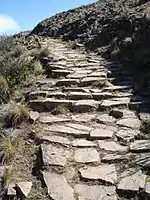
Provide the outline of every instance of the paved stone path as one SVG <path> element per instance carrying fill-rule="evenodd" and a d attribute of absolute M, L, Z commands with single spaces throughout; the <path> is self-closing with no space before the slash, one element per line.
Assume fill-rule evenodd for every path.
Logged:
<path fill-rule="evenodd" d="M 133 109 L 146 102 L 139 100 L 133 100 L 133 91 L 134 85 L 129 73 L 122 68 L 121 64 L 117 63 L 111 63 L 93 54 L 81 54 L 79 51 L 71 50 L 63 43 L 58 40 L 49 39 L 51 40 L 43 42 L 43 45 L 48 45 L 52 55 L 48 58 L 43 59 L 47 70 L 48 78 L 38 80 L 35 86 L 35 91 L 31 91 L 29 95 L 29 103 L 33 111 L 40 111 L 39 124 L 41 131 L 41 145 L 40 149 L 42 158 L 42 167 L 43 179 L 46 185 L 50 198 L 56 200 L 115 200 L 120 199 L 119 195 L 130 193 L 138 193 L 142 191 L 149 195 L 150 193 L 150 184 L 146 181 L 148 177 L 135 164 L 138 159 L 138 155 L 144 161 L 150 150 L 150 140 L 144 140 L 140 139 L 140 133 L 141 122 L 138 115 Z"/>

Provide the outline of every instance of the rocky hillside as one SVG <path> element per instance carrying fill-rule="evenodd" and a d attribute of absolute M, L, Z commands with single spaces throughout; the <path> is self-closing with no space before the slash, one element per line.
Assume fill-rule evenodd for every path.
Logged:
<path fill-rule="evenodd" d="M 43 21 L 36 26 L 32 32 L 32 34 L 36 34 L 44 36 L 48 36 L 57 38 L 58 37 L 68 41 L 71 40 L 75 43 L 79 42 L 84 44 L 87 49 L 94 50 L 108 59 L 117 59 L 122 60 L 124 64 L 132 69 L 137 78 L 141 88 L 147 86 L 149 76 L 147 72 L 149 72 L 150 62 L 150 52 L 149 48 L 150 44 L 150 7 L 149 0 L 102 0 L 90 5 L 81 7 L 58 14 L 57 15 Z M 143 74 L 144 80 L 141 80 L 141 71 Z"/>

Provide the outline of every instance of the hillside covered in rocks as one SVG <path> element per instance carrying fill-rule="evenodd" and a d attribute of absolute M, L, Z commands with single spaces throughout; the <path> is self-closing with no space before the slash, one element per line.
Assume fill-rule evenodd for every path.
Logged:
<path fill-rule="evenodd" d="M 109 0 L 103 0 L 93 4 L 58 14 L 40 23 L 32 30 L 17 34 L 12 37 L 0 36 L 0 131 L 0 199 L 5 200 L 112 200 L 150 200 L 150 117 L 149 108 L 150 104 L 149 83 L 150 52 L 149 47 L 150 38 L 149 29 L 150 10 L 148 1 L 136 0 Z"/>
<path fill-rule="evenodd" d="M 72 45 L 75 46 L 79 43 L 83 43 L 87 50 L 92 50 L 98 53 L 108 59 L 113 59 L 121 60 L 125 66 L 133 71 L 134 78 L 136 78 L 140 88 L 148 87 L 149 83 L 150 53 L 150 5 L 149 0 L 102 0 L 90 5 L 85 6 L 64 12 L 43 21 L 38 24 L 34 29 L 32 33 L 44 36 L 59 37 L 67 41 L 72 40 L 74 44 Z M 143 74 L 141 77 L 141 73 Z"/>

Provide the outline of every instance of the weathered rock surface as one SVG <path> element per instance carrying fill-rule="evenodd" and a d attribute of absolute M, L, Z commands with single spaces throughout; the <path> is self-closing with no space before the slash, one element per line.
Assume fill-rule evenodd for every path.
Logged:
<path fill-rule="evenodd" d="M 26 198 L 29 194 L 31 190 L 32 184 L 32 182 L 18 182 L 16 185 L 16 186 L 20 192 L 22 194 L 20 195 L 24 195 L 22 196 Z"/>
<path fill-rule="evenodd" d="M 85 148 L 83 149 L 79 149 L 75 151 L 75 153 L 74 158 L 76 162 L 83 163 L 87 163 L 98 162 L 100 158 L 99 155 L 98 151 L 95 149 L 89 148 Z"/>
<path fill-rule="evenodd" d="M 74 189 L 76 194 L 80 197 L 80 200 L 102 200 L 104 199 L 109 200 L 117 200 L 116 192 L 115 191 L 115 187 L 113 186 L 99 186 L 97 185 L 91 186 L 79 184 L 75 185 Z"/>
<path fill-rule="evenodd" d="M 129 147 L 121 145 L 116 142 L 112 141 L 99 140 L 98 142 L 99 146 L 100 149 L 108 151 L 117 152 L 115 151 L 121 152 L 125 152 L 129 149 L 127 148 Z"/>
<path fill-rule="evenodd" d="M 55 200 L 75 200 L 74 195 L 73 189 L 69 186 L 67 182 L 65 177 L 62 175 L 49 172 L 43 172 L 43 175 L 44 181 L 48 189 L 48 193 L 51 198 Z"/>
<path fill-rule="evenodd" d="M 89 168 L 85 169 L 84 168 L 79 170 L 80 173 L 82 178 L 90 180 L 99 180 L 107 182 L 113 184 L 117 181 L 117 176 L 116 172 L 115 165 L 111 164 L 112 165 L 102 165 L 95 167 L 87 167 Z"/>
<path fill-rule="evenodd" d="M 97 128 L 93 130 L 90 132 L 90 138 L 93 139 L 103 139 L 112 138 L 114 132 L 110 130 L 104 129 L 100 128 L 102 129 L 99 128 Z"/>

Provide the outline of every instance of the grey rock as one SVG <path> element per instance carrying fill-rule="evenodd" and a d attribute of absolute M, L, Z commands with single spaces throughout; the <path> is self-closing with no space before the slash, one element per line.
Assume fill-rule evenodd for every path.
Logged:
<path fill-rule="evenodd" d="M 31 190 L 32 186 L 32 182 L 19 182 L 16 184 L 16 188 L 17 187 L 19 191 L 22 196 L 27 197 L 29 194 Z"/>
<path fill-rule="evenodd" d="M 104 115 L 101 115 L 97 117 L 97 121 L 100 123 L 108 124 L 109 123 L 110 124 L 115 122 L 117 120 L 115 118 L 107 114 L 102 114 Z"/>
<path fill-rule="evenodd" d="M 117 143 L 118 142 L 111 141 L 99 140 L 98 143 L 100 149 L 108 151 L 116 152 L 116 151 L 121 152 L 125 152 L 129 149 L 128 148 L 127 146 L 123 146 Z"/>
<path fill-rule="evenodd" d="M 54 173 L 44 171 L 43 174 L 44 181 L 48 189 L 48 193 L 50 197 L 54 200 L 75 200 L 74 196 L 74 192 L 73 190 L 68 184 L 65 177 L 62 175 Z"/>
<path fill-rule="evenodd" d="M 16 188 L 15 190 L 16 185 L 12 183 L 13 184 L 9 184 L 7 190 L 7 196 L 16 196 L 17 195 L 16 192 Z"/>
<path fill-rule="evenodd" d="M 140 131 L 136 130 L 128 129 L 129 128 L 126 128 L 122 129 L 116 132 L 116 134 L 115 134 L 117 138 L 118 138 L 125 142 L 129 142 L 133 140 L 134 138 L 140 134 Z"/>
<path fill-rule="evenodd" d="M 142 174 L 142 172 L 140 171 L 134 170 L 136 169 L 130 168 L 132 169 L 128 169 L 128 170 L 123 172 L 121 176 L 121 179 L 118 185 L 118 190 L 123 191 L 128 191 L 137 192 L 141 189 L 144 189 L 145 184 L 146 180 L 146 175 Z"/>
<path fill-rule="evenodd" d="M 149 196 L 150 196 L 150 182 L 146 182 L 145 189 L 146 194 Z"/>
<path fill-rule="evenodd" d="M 32 123 L 36 121 L 39 117 L 39 113 L 36 111 L 30 111 L 29 119 Z"/>
<path fill-rule="evenodd" d="M 124 160 L 128 161 L 130 159 L 130 155 L 126 154 L 125 155 L 123 154 L 105 154 L 107 155 L 103 156 L 101 160 L 102 162 L 115 163 L 122 161 L 126 161 Z"/>
<path fill-rule="evenodd" d="M 92 95 L 90 93 L 80 92 L 70 92 L 67 96 L 67 98 L 73 100 L 77 100 L 90 99 L 92 98 Z"/>
<path fill-rule="evenodd" d="M 62 80 L 58 80 L 56 83 L 56 86 L 65 86 L 78 85 L 79 84 L 79 80 L 75 79 L 60 79 Z"/>
<path fill-rule="evenodd" d="M 112 130 L 96 128 L 97 129 L 92 130 L 90 133 L 90 138 L 93 139 L 103 139 L 112 138 L 112 137 L 114 133 Z"/>
<path fill-rule="evenodd" d="M 97 185 L 91 186 L 79 184 L 75 185 L 74 189 L 75 193 L 79 196 L 80 200 L 105 200 L 103 199 L 108 200 L 117 200 L 117 196 L 115 191 L 115 187 L 113 186 L 99 186 Z"/>
<path fill-rule="evenodd" d="M 66 146 L 70 145 L 70 143 L 69 139 L 65 137 L 57 136 L 53 135 L 55 136 L 42 136 L 40 140 L 42 142 L 49 142 L 61 144 Z"/>
<path fill-rule="evenodd" d="M 140 129 L 141 123 L 139 119 L 133 118 L 129 118 L 125 119 L 122 119 L 117 122 L 117 125 L 127 127 L 134 129 Z"/>
<path fill-rule="evenodd" d="M 72 107 L 73 111 L 80 112 L 86 112 L 96 110 L 99 108 L 99 104 L 101 104 L 97 101 L 93 100 L 87 100 L 89 99 L 85 100 L 80 100 L 74 103 L 73 103 Z"/>
<path fill-rule="evenodd" d="M 72 144 L 73 147 L 96 147 L 96 144 L 92 142 L 85 139 L 77 139 L 73 141 Z"/>
<path fill-rule="evenodd" d="M 65 149 L 59 148 L 50 144 L 47 145 L 43 144 L 42 143 L 41 148 L 42 156 L 43 164 L 45 167 L 50 166 L 59 166 L 64 167 L 66 163 L 67 159 L 69 156 L 70 155 L 69 152 L 64 150 Z"/>
<path fill-rule="evenodd" d="M 135 152 L 146 152 L 150 151 L 150 140 L 137 140 L 133 142 L 130 144 L 130 151 Z"/>
<path fill-rule="evenodd" d="M 89 132 L 88 131 L 78 130 L 78 129 L 63 125 L 59 125 L 55 124 L 57 125 L 52 125 L 43 129 L 47 130 L 45 131 L 49 131 L 58 133 L 67 134 L 75 136 L 80 137 L 88 136 L 89 134 Z"/>
<path fill-rule="evenodd" d="M 40 116 L 39 121 L 42 123 L 46 124 L 50 124 L 60 122 L 67 122 L 71 120 L 72 119 L 66 118 L 62 118 L 51 115 L 47 116 Z"/>
<path fill-rule="evenodd" d="M 87 163 L 98 162 L 100 158 L 99 159 L 99 154 L 97 150 L 95 149 L 89 148 L 85 148 L 83 149 L 79 149 L 75 151 L 75 153 L 74 157 L 76 162 L 83 163 Z"/>
<path fill-rule="evenodd" d="M 104 164 L 106 165 L 102 165 L 95 167 L 89 167 L 85 169 L 83 168 L 79 170 L 80 174 L 81 174 L 82 178 L 90 180 L 99 180 L 104 181 L 108 183 L 115 184 L 115 183 L 117 180 L 117 175 L 116 171 L 115 166 L 114 164 Z"/>

